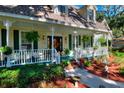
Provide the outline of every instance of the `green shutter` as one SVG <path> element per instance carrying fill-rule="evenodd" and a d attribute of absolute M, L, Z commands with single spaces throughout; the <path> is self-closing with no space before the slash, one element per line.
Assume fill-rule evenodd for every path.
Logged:
<path fill-rule="evenodd" d="M 81 44 L 81 36 L 79 34 L 79 47 Z"/>
<path fill-rule="evenodd" d="M 19 31 L 18 30 L 14 30 L 14 50 L 19 50 Z"/>
<path fill-rule="evenodd" d="M 93 47 L 93 36 L 91 36 L 91 47 Z"/>
<path fill-rule="evenodd" d="M 69 49 L 72 50 L 72 36 L 73 35 L 69 34 Z"/>
<path fill-rule="evenodd" d="M 33 42 L 33 47 L 34 49 L 38 49 L 38 40 Z M 39 32 L 34 32 L 37 33 Z"/>
<path fill-rule="evenodd" d="M 5 46 L 6 46 L 7 42 L 6 41 L 6 29 L 2 29 L 1 32 L 1 36 L 2 34 L 1 39 L 2 41 L 1 42 L 2 44 L 0 45 Z"/>
<path fill-rule="evenodd" d="M 85 48 L 85 41 L 83 39 L 83 48 Z M 83 35 L 83 37 L 84 37 L 84 36 Z"/>

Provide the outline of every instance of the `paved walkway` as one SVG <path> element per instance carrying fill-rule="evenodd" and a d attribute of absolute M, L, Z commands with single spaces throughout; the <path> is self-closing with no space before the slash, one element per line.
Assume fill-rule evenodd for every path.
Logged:
<path fill-rule="evenodd" d="M 75 68 L 77 69 L 68 70 L 70 71 L 66 70 L 65 72 L 66 76 L 79 76 L 81 78 L 80 82 L 85 84 L 92 88 L 97 88 L 101 87 L 110 88 L 124 88 L 124 83 L 119 82 L 111 80 L 96 76 L 96 75 L 90 73 L 86 70 L 85 69 Z"/>

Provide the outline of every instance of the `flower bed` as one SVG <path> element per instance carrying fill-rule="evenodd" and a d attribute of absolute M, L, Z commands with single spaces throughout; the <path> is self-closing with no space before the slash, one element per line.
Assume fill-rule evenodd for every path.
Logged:
<path fill-rule="evenodd" d="M 107 78 L 113 80 L 117 81 L 124 82 L 124 74 L 123 76 L 120 72 L 120 65 L 116 63 L 112 63 L 109 65 L 108 66 L 109 70 L 108 77 L 105 76 L 103 70 L 104 72 L 104 68 L 103 64 L 97 64 L 93 63 L 91 66 L 87 67 L 84 68 L 86 69 L 90 72 L 101 77 Z"/>

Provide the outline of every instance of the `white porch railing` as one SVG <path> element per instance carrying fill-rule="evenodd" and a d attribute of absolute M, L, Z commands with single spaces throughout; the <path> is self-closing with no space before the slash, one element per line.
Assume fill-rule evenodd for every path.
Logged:
<path fill-rule="evenodd" d="M 12 54 L 6 58 L 8 59 L 6 60 L 0 61 L 0 67 L 4 67 L 7 66 L 8 62 L 9 64 L 9 66 L 15 66 L 19 65 L 32 64 L 38 63 L 51 62 L 52 63 L 53 62 L 52 57 L 52 49 L 38 49 L 34 50 L 14 50 Z M 60 56 L 55 49 L 53 54 L 54 59 L 53 57 L 55 63 L 58 64 L 60 63 Z"/>
<path fill-rule="evenodd" d="M 75 52 L 74 55 L 75 58 L 88 57 L 86 58 L 91 57 L 98 56 L 107 55 L 108 55 L 108 51 L 107 47 L 101 47 L 95 50 L 93 48 L 81 49 L 77 49 L 73 52 Z"/>

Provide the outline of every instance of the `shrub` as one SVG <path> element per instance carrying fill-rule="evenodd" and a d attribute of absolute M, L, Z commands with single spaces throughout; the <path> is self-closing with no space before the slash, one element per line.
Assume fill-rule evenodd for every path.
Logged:
<path fill-rule="evenodd" d="M 92 65 L 93 64 L 89 61 L 85 61 L 84 64 L 84 66 L 88 67 Z"/>
<path fill-rule="evenodd" d="M 70 65 L 70 61 L 66 60 L 62 62 L 62 66 L 64 67 L 68 65 L 69 63 Z"/>
<path fill-rule="evenodd" d="M 124 68 L 121 68 L 119 72 L 121 75 L 124 75 Z"/>
<path fill-rule="evenodd" d="M 51 73 L 49 73 L 50 75 L 51 80 L 53 77 L 55 79 L 60 77 L 63 76 L 64 72 L 63 74 L 63 68 L 61 66 L 57 65 L 51 67 L 49 72 Z"/>
<path fill-rule="evenodd" d="M 53 77 L 61 77 L 59 76 L 63 77 L 64 76 L 63 69 L 60 65 L 54 65 L 56 64 L 48 66 L 47 66 L 43 64 L 34 64 L 32 65 L 28 65 L 16 67 L 8 68 L 1 68 L 0 71 L 0 87 L 24 87 L 22 88 L 27 87 L 32 83 L 40 81 L 48 81 L 52 80 Z"/>

